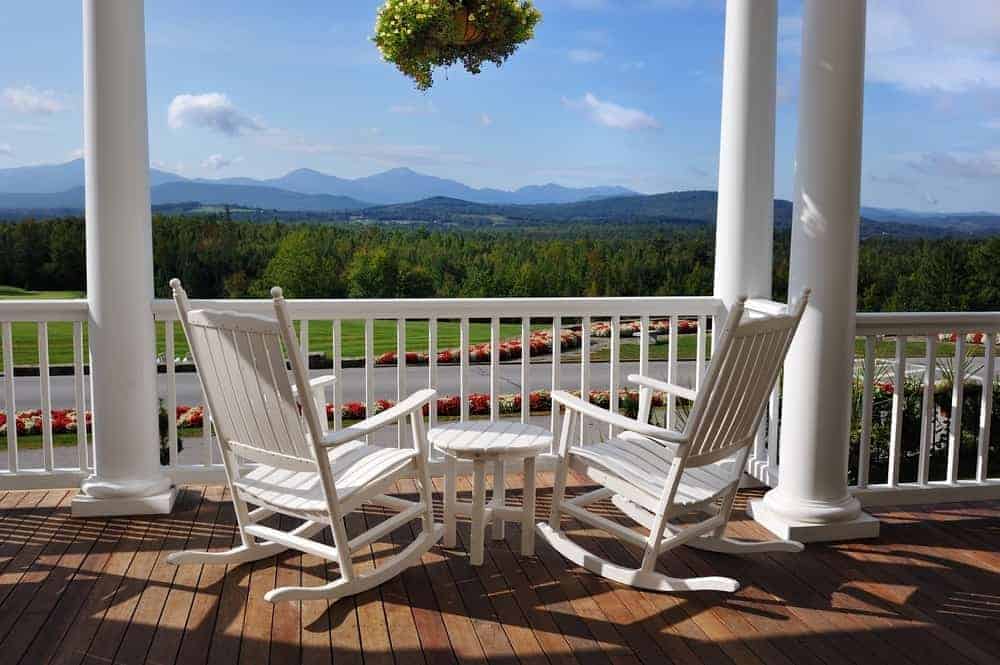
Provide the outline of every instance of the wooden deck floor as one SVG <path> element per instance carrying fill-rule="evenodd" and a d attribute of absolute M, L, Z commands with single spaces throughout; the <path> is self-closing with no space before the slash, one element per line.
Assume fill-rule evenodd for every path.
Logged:
<path fill-rule="evenodd" d="M 745 586 L 735 596 L 713 593 L 673 595 L 640 592 L 609 583 L 577 569 L 540 543 L 537 559 L 518 556 L 518 527 L 508 527 L 507 540 L 490 543 L 485 566 L 470 568 L 464 549 L 433 549 L 409 572 L 376 590 L 337 603 L 267 604 L 261 596 L 276 584 L 321 583 L 328 572 L 313 556 L 292 554 L 228 570 L 221 567 L 171 567 L 165 554 L 180 548 L 224 548 L 234 540 L 233 514 L 221 487 L 184 487 L 173 516 L 77 521 L 69 517 L 67 490 L 0 494 L 0 663 L 213 663 L 429 663 L 647 663 L 920 664 L 1000 663 L 1000 502 L 875 510 L 883 522 L 883 536 L 876 541 L 809 546 L 804 553 L 726 557 L 682 548 L 661 558 L 663 569 L 676 576 L 716 573 L 738 577 Z M 579 536 L 617 560 L 631 561 L 636 554 L 599 532 L 580 532 Z M 406 527 L 364 556 L 370 566 L 413 536 Z M 762 536 L 757 525 L 742 517 L 730 530 L 740 537 Z M 376 521 L 384 516 L 372 511 L 356 519 Z M 544 514 L 548 493 L 540 490 L 540 509 Z M 460 524 L 460 537 L 467 543 L 468 530 Z"/>

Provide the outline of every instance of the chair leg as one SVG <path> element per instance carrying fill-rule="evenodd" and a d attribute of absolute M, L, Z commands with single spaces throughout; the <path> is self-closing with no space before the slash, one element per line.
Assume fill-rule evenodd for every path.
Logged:
<path fill-rule="evenodd" d="M 521 531 L 521 556 L 533 556 L 535 552 L 535 532 L 534 527 L 536 494 L 535 457 L 531 456 L 524 459 L 523 480 L 523 497 Z"/>
<path fill-rule="evenodd" d="M 470 564 L 475 566 L 482 565 L 484 558 L 485 516 L 485 462 L 481 459 L 475 459 L 473 463 L 474 468 L 473 481 L 473 503 L 471 515 L 471 529 Z"/>
<path fill-rule="evenodd" d="M 445 528 L 444 547 L 452 548 L 456 546 L 457 539 L 456 528 L 456 478 L 457 474 L 455 458 L 449 455 L 445 458 L 444 500 L 444 524 Z"/>

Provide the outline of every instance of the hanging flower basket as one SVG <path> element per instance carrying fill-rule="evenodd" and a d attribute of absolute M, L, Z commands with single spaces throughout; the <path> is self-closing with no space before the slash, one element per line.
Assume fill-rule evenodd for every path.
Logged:
<path fill-rule="evenodd" d="M 387 0 L 378 11 L 373 39 L 386 61 L 394 63 L 401 72 L 412 79 L 419 90 L 428 90 L 433 84 L 433 70 L 438 67 L 446 67 L 461 61 L 466 70 L 478 75 L 484 62 L 492 62 L 499 67 L 523 43 L 532 38 L 541 15 L 530 0 Z"/>

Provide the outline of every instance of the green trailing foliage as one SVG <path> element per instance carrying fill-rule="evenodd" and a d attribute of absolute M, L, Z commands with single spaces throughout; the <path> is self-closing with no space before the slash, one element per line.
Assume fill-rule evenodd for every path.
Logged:
<path fill-rule="evenodd" d="M 471 74 L 479 74 L 484 63 L 491 62 L 499 66 L 516 51 L 521 44 L 531 39 L 541 15 L 529 0 L 388 0 L 378 11 L 373 39 L 386 61 L 394 63 L 400 71 L 414 81 L 418 89 L 427 91 L 433 84 L 433 70 L 460 62 Z"/>

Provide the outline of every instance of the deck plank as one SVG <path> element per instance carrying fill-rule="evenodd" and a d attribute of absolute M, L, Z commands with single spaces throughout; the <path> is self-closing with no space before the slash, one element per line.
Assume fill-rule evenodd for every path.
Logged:
<path fill-rule="evenodd" d="M 266 604 L 262 594 L 276 585 L 321 584 L 337 575 L 337 566 L 293 551 L 247 566 L 169 566 L 165 555 L 179 548 L 223 550 L 237 540 L 232 508 L 223 487 L 186 487 L 172 516 L 78 520 L 69 517 L 69 491 L 0 492 L 0 661 L 7 663 L 275 663 L 422 663 L 433 665 L 468 663 L 681 663 L 688 665 L 919 663 L 993 664 L 1000 649 L 1000 635 L 994 629 L 1000 606 L 1000 501 L 872 509 L 884 522 L 880 539 L 809 546 L 802 554 L 776 553 L 732 557 L 682 548 L 661 556 L 660 569 L 674 576 L 721 574 L 738 578 L 744 586 L 737 594 L 661 594 L 635 590 L 606 581 L 567 563 L 540 539 L 536 557 L 520 556 L 519 525 L 510 524 L 503 541 L 488 541 L 485 565 L 473 568 L 468 562 L 469 521 L 459 521 L 459 546 L 450 550 L 438 545 L 402 574 L 376 590 L 336 602 Z M 575 539 L 603 556 L 635 565 L 640 553 L 599 531 L 565 521 Z M 356 555 L 363 566 L 376 567 L 415 539 L 421 524 L 416 519 Z M 741 513 L 745 500 L 761 492 L 743 491 L 729 533 L 740 538 L 762 538 L 766 533 Z M 352 535 L 385 519 L 384 509 L 371 506 L 348 520 Z M 508 501 L 518 502 L 522 478 L 513 473 L 508 479 Z M 551 494 L 540 489 L 538 519 L 545 519 Z M 415 482 L 402 480 L 394 490 L 415 497 Z M 539 487 L 550 487 L 550 477 L 540 473 Z M 602 506 L 612 518 L 623 519 L 610 505 Z M 468 479 L 461 479 L 460 490 L 469 492 Z M 576 478 L 571 491 L 582 491 Z"/>

